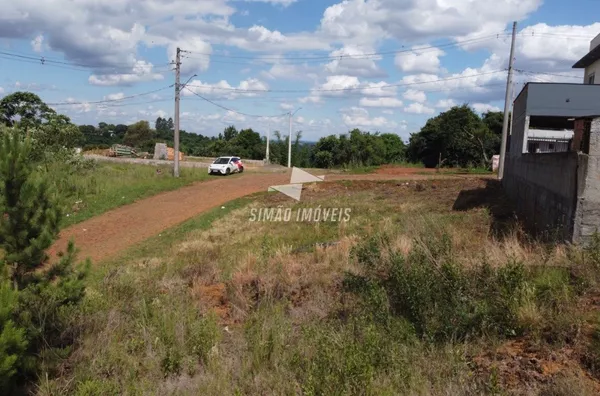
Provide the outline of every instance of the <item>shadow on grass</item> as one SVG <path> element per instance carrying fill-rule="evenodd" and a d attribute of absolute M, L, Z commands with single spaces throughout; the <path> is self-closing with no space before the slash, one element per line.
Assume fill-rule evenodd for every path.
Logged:
<path fill-rule="evenodd" d="M 477 208 L 486 208 L 492 216 L 492 223 L 490 227 L 490 231 L 494 237 L 502 238 L 521 226 L 515 214 L 515 209 L 511 201 L 505 194 L 501 184 L 498 180 L 486 179 L 480 179 L 485 183 L 485 187 L 461 191 L 453 205 L 453 210 L 458 211 L 466 211 Z"/>

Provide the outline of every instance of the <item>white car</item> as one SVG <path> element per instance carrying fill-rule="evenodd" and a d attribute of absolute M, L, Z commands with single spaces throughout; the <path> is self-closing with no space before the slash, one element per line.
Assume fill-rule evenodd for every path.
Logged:
<path fill-rule="evenodd" d="M 235 173 L 243 173 L 244 169 L 243 163 L 239 157 L 231 157 L 219 157 L 209 166 L 208 171 L 209 174 L 218 174 L 227 175 Z"/>

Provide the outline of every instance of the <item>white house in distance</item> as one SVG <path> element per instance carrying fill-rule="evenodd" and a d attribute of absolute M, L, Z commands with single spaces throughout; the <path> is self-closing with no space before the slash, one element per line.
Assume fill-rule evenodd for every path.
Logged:
<path fill-rule="evenodd" d="M 600 84 L 600 33 L 591 41 L 590 45 L 590 49 L 589 53 L 579 60 L 572 68 L 580 68 L 585 69 L 584 78 L 584 84 Z"/>

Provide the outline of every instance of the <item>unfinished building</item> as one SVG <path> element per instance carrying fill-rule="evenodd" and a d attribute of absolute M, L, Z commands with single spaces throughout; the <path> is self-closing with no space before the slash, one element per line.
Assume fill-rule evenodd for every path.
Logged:
<path fill-rule="evenodd" d="M 536 233 L 577 243 L 585 243 L 600 226 L 600 85 L 540 83 L 528 83 L 514 102 L 511 140 L 507 152 L 504 176 L 502 183 L 509 197 L 516 203 L 518 212 Z M 540 147 L 540 131 L 548 137 L 544 138 L 545 150 Z"/>

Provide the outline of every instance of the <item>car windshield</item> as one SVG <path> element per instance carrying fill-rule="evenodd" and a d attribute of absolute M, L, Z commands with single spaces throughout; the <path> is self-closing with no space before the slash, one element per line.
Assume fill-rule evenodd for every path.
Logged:
<path fill-rule="evenodd" d="M 214 163 L 215 164 L 228 164 L 229 160 L 229 158 L 225 158 L 221 157 L 221 158 L 216 159 Z"/>

